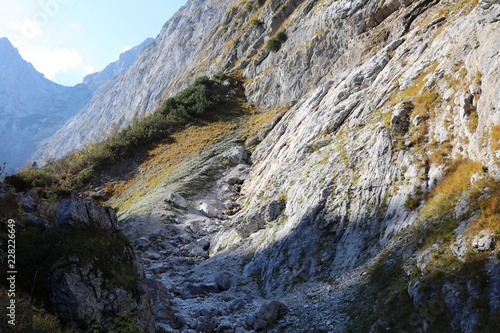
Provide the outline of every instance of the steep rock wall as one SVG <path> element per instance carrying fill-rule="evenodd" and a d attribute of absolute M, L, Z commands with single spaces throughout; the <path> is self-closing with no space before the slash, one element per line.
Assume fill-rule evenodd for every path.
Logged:
<path fill-rule="evenodd" d="M 178 92 L 198 76 L 236 68 L 244 71 L 249 99 L 265 107 L 275 107 L 291 100 L 298 100 L 307 92 L 334 77 L 338 79 L 338 72 L 345 73 L 369 58 L 374 48 L 380 48 L 389 40 L 402 34 L 412 18 L 403 18 L 399 25 L 391 30 L 383 30 L 374 37 L 372 43 L 361 43 L 369 31 L 380 25 L 393 12 L 412 3 L 411 1 L 392 1 L 380 2 L 343 0 L 331 2 L 312 0 L 280 1 L 276 0 L 251 2 L 211 0 L 203 1 L 188 1 L 184 7 L 167 22 L 154 43 L 145 50 L 130 69 L 112 82 L 102 87 L 91 102 L 52 137 L 45 142 L 36 155 L 41 157 L 60 156 L 69 151 L 82 148 L 89 142 L 102 140 L 108 134 L 111 123 L 122 129 L 131 123 L 136 116 L 140 117 L 156 108 L 161 100 Z M 285 31 L 289 38 L 277 53 L 266 50 L 266 42 L 279 31 Z M 425 7 L 429 1 L 421 1 L 412 6 Z"/>
<path fill-rule="evenodd" d="M 253 167 L 243 186 L 247 208 L 236 220 L 236 228 L 219 237 L 221 249 L 231 247 L 226 241 L 244 239 L 263 226 L 255 227 L 255 213 L 273 200 L 281 200 L 286 204 L 282 215 L 258 233 L 255 257 L 246 269 L 247 275 L 259 270 L 263 275 L 264 289 L 268 295 L 281 293 L 292 285 L 295 278 L 306 279 L 317 276 L 338 276 L 366 263 L 390 242 L 396 234 L 415 222 L 417 212 L 408 208 L 408 198 L 429 191 L 441 181 L 448 162 L 455 159 L 469 159 L 480 161 L 495 178 L 499 176 L 497 151 L 490 147 L 492 126 L 499 123 L 498 68 L 496 58 L 499 34 L 496 23 L 486 23 L 480 10 L 466 6 L 453 8 L 452 15 L 440 16 L 440 7 L 425 11 L 409 27 L 409 31 L 344 76 L 340 75 L 309 94 L 290 110 L 252 154 Z M 392 14 L 381 29 L 398 30 L 423 1 Z M 368 38 L 359 40 L 359 49 L 365 49 Z M 444 3 L 444 8 L 452 7 L 454 3 Z M 406 121 L 405 127 L 397 124 Z"/>

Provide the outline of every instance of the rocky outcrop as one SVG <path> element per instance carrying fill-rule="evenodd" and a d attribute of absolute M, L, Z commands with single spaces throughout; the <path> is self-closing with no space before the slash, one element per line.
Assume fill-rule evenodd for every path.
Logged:
<path fill-rule="evenodd" d="M 499 74 L 487 64 L 493 40 L 499 39 L 494 25 L 474 25 L 469 22 L 480 19 L 477 10 L 468 15 L 458 10 L 443 29 L 422 24 L 414 20 L 414 31 L 392 42 L 346 75 L 338 74 L 296 104 L 283 118 L 252 154 L 252 169 L 241 190 L 248 204 L 236 219 L 238 228 L 249 231 L 239 234 L 247 237 L 270 224 L 263 215 L 265 203 L 257 194 L 264 193 L 270 198 L 282 197 L 285 204 L 281 226 L 271 228 L 259 237 L 261 241 L 255 257 L 247 267 L 248 275 L 257 270 L 264 274 L 263 282 L 268 295 L 272 295 L 274 290 L 280 293 L 290 285 L 294 276 L 305 278 L 323 274 L 326 268 L 333 277 L 364 264 L 390 240 L 391 236 L 414 222 L 417 216 L 405 207 L 408 198 L 422 187 L 428 190 L 439 182 L 438 173 L 433 173 L 444 162 L 434 160 L 426 164 L 419 161 L 431 152 L 422 154 L 412 141 L 420 128 L 425 138 L 419 145 L 435 140 L 440 143 L 450 140 L 449 158 L 479 158 L 492 174 L 499 176 L 493 150 L 481 148 L 477 143 L 488 139 L 490 124 L 499 122 L 497 112 L 486 105 L 498 105 L 498 98 L 485 92 L 487 83 L 494 87 Z M 464 115 L 464 104 L 459 101 L 477 84 L 481 84 L 483 93 L 476 96 L 474 102 L 479 114 L 479 125 L 474 133 L 467 126 L 468 116 Z M 419 98 L 427 92 L 434 92 L 441 101 L 424 107 L 432 107 L 433 120 L 417 114 Z M 400 20 L 416 6 L 408 6 L 400 15 L 394 14 L 383 28 L 393 35 L 399 34 Z M 457 86 L 450 86 L 448 79 L 456 76 L 455 63 L 462 63 L 464 76 Z M 453 27 L 466 27 L 478 38 L 473 41 L 456 32 Z M 268 243 L 268 236 L 280 232 L 279 241 Z M 470 144 L 464 145 L 459 137 L 468 137 Z M 365 46 L 366 41 L 360 37 L 358 49 Z M 454 61 L 442 62 L 445 53 Z M 330 8 L 338 8 L 342 2 L 334 2 Z M 474 73 L 481 73 L 481 81 L 477 82 Z M 451 121 L 444 127 L 444 117 Z M 465 86 L 466 93 L 462 92 L 461 84 Z M 355 15 L 363 15 L 360 8 Z M 441 38 L 435 37 L 437 28 Z M 263 223 L 247 224 L 255 220 Z M 221 237 L 221 242 L 227 242 L 227 238 Z M 422 128 L 424 120 L 428 129 Z"/>
<path fill-rule="evenodd" d="M 278 301 L 272 301 L 263 305 L 254 315 L 250 315 L 246 320 L 248 327 L 257 331 L 262 331 L 266 329 L 272 325 L 278 320 L 283 318 L 289 311 L 287 307 L 282 303 Z"/>
<path fill-rule="evenodd" d="M 148 38 L 143 42 L 139 45 L 134 47 L 131 49 L 120 54 L 118 60 L 112 63 L 105 67 L 102 71 L 87 75 L 83 80 L 83 84 L 93 91 L 97 89 L 102 85 L 107 83 L 111 81 L 130 67 L 137 58 L 140 53 L 150 44 L 155 40 L 152 38 Z"/>
<path fill-rule="evenodd" d="M 69 254 L 69 267 L 55 268 L 50 278 L 51 295 L 50 300 L 50 307 L 58 316 L 61 321 L 83 328 L 88 328 L 93 325 L 97 325 L 106 330 L 116 329 L 121 324 L 120 319 L 133 327 L 138 326 L 145 332 L 155 332 L 154 318 L 152 306 L 142 267 L 132 248 L 126 243 L 118 240 L 117 218 L 113 210 L 80 200 L 66 200 L 59 204 L 56 210 L 54 228 L 67 228 L 75 232 L 88 233 L 90 229 L 92 232 L 105 233 L 108 244 L 115 244 L 107 248 L 95 249 L 96 254 L 82 253 L 81 256 L 92 256 L 92 260 L 81 258 L 76 254 Z M 99 254 L 99 251 L 111 251 L 115 253 Z"/>
<path fill-rule="evenodd" d="M 352 331 L 367 331 L 407 324 L 406 330 L 433 327 L 439 322 L 425 315 L 432 310 L 451 317 L 443 325 L 448 329 L 472 331 L 481 325 L 486 308 L 478 306 L 474 299 L 496 300 L 494 280 L 481 284 L 485 265 L 495 261 L 496 239 L 489 230 L 470 232 L 478 210 L 468 199 L 474 187 L 482 198 L 488 198 L 489 188 L 480 179 L 497 182 L 499 177 L 498 155 L 493 126 L 499 125 L 498 69 L 494 60 L 498 50 L 498 22 L 486 23 L 483 10 L 472 3 L 440 1 L 336 1 L 325 3 L 291 1 L 280 15 L 265 7 L 258 12 L 267 22 L 282 14 L 286 19 L 266 32 L 285 29 L 288 38 L 278 52 L 265 54 L 264 48 L 248 48 L 251 57 L 235 65 L 245 71 L 247 98 L 265 107 L 292 100 L 288 112 L 247 144 L 253 148 L 247 164 L 236 178 L 241 185 L 234 203 L 240 207 L 234 214 L 215 216 L 198 223 L 199 211 L 181 212 L 167 207 L 172 235 L 161 233 L 169 244 L 183 243 L 180 252 L 170 248 L 163 251 L 170 268 L 174 267 L 172 255 L 181 255 L 184 268 L 176 266 L 179 273 L 171 277 L 157 269 L 158 275 L 174 294 L 173 307 L 184 319 L 202 307 L 205 299 L 221 303 L 225 294 L 238 300 L 247 289 L 256 298 L 251 306 L 242 298 L 243 308 L 231 313 L 212 311 L 204 322 L 221 327 L 224 320 L 236 321 L 238 329 L 257 329 L 255 314 L 266 298 L 281 299 L 297 319 L 300 311 L 308 312 L 303 318 L 277 323 L 281 329 L 293 329 L 318 319 L 317 331 L 343 332 L 347 320 L 331 315 L 342 313 L 334 304 L 355 303 L 357 299 L 370 299 L 372 290 L 391 297 L 362 305 L 378 311 L 401 299 L 415 321 L 396 323 L 395 315 L 376 312 L 369 326 Z M 165 178 L 165 186 L 173 187 L 201 182 L 213 184 L 212 189 L 183 193 L 188 200 L 204 202 L 223 192 L 237 166 L 233 165 L 209 180 L 199 172 L 183 178 Z M 444 180 L 460 163 L 475 170 L 472 175 L 462 174 L 463 187 L 446 214 L 435 210 L 442 205 L 430 200 Z M 241 283 L 219 294 L 211 278 L 222 269 L 241 279 Z M 125 222 L 135 221 L 152 225 L 133 210 L 153 206 L 140 199 L 127 211 L 122 212 Z M 398 274 L 398 290 L 389 289 L 390 281 L 377 284 L 385 269 L 377 270 L 379 266 Z M 200 238 L 210 239 L 209 259 L 190 246 Z M 364 284 L 366 293 L 354 297 L 346 289 L 358 283 Z M 265 30 L 266 25 L 241 34 L 247 39 Z M 442 235 L 438 226 L 448 220 L 449 234 Z M 462 262 L 456 267 L 443 270 L 448 260 Z M 467 260 L 472 255 L 482 258 L 478 267 Z M 195 329 L 199 323 L 186 318 L 186 326 Z M 243 50 L 232 50 L 231 59 L 241 57 Z M 189 280 L 181 276 L 185 268 L 191 273 Z M 480 279 L 465 274 L 469 269 L 476 272 Z M 441 280 L 432 280 L 433 274 L 446 276 Z M 297 300 L 305 301 L 307 308 L 295 304 Z"/>
<path fill-rule="evenodd" d="M 100 327 L 102 331 L 138 329 L 142 332 L 155 332 L 155 316 L 170 316 L 168 297 L 162 294 L 162 309 L 153 309 L 151 292 L 162 293 L 155 283 L 148 283 L 141 263 L 128 240 L 118 228 L 118 221 L 114 210 L 78 199 L 66 200 L 58 204 L 46 198 L 46 194 L 37 189 L 26 192 L 15 192 L 13 188 L 3 184 L 0 187 L 0 201 L 3 213 L 16 220 L 16 244 L 23 258 L 18 261 L 19 278 L 18 291 L 29 293 L 33 299 L 43 301 L 47 310 L 56 315 L 63 324 L 76 329 L 86 331 L 91 327 Z"/>
<path fill-rule="evenodd" d="M 93 204 L 82 200 L 65 200 L 58 205 L 55 215 L 55 219 L 54 223 L 56 227 L 62 227 L 67 226 L 73 228 L 86 228 L 95 227 L 107 233 L 111 236 L 115 237 L 118 230 L 118 222 L 115 212 L 111 208 L 99 206 Z"/>
<path fill-rule="evenodd" d="M 137 72 L 125 71 L 95 106 L 128 105 L 139 113 L 182 86 L 184 77 L 177 72 L 184 65 L 185 73 L 203 74 L 226 68 L 244 76 L 246 99 L 265 109 L 282 104 L 287 111 L 250 136 L 237 126 L 171 164 L 160 158 L 145 162 L 109 204 L 120 206 L 121 226 L 131 237 L 144 264 L 147 277 L 160 283 L 167 302 L 155 297 L 156 310 L 167 303 L 170 311 L 155 317 L 163 331 L 209 332 L 282 331 L 353 332 L 398 331 L 472 331 L 497 325 L 498 303 L 498 230 L 499 146 L 500 106 L 498 56 L 500 41 L 498 21 L 486 18 L 495 14 L 496 2 L 416 1 L 310 1 L 239 2 L 226 12 L 221 1 L 191 1 L 165 27 L 158 40 L 142 54 L 142 61 L 133 65 Z M 63 204 L 60 216 L 72 216 L 89 211 L 85 204 Z M 278 50 L 265 48 L 268 38 L 283 30 L 287 37 Z M 110 113 L 97 122 L 95 136 L 106 122 L 133 118 Z M 71 275 L 72 281 L 92 281 L 98 276 L 85 270 L 82 277 Z M 206 16 L 214 19 L 188 29 L 195 17 Z M 178 36 L 182 46 L 176 51 L 166 36 Z M 151 79 L 152 87 L 138 89 L 141 78 Z M 173 63 L 160 69 L 167 56 Z M 154 152 L 172 148 L 166 144 Z M 175 26 L 188 32 L 182 36 Z M 70 224 L 82 224 L 72 217 Z"/>

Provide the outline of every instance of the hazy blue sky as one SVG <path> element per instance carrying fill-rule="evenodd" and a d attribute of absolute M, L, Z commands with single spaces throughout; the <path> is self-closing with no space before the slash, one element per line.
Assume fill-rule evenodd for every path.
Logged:
<path fill-rule="evenodd" d="M 140 43 L 148 37 L 156 37 L 163 25 L 187 0 L 136 0 L 132 1 L 106 0 L 0 0 L 0 37 L 8 37 L 19 50 L 24 59 L 30 62 L 48 78 L 65 85 L 74 85 L 81 82 L 85 75 L 101 70 L 109 63 L 116 60 L 121 52 Z"/>

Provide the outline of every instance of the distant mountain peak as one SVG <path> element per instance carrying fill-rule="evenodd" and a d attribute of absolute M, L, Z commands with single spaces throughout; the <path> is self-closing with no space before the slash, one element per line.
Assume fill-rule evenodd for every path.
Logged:
<path fill-rule="evenodd" d="M 131 65 L 142 48 L 151 43 L 152 39 L 148 39 L 138 46 L 120 55 L 120 59 L 107 67 L 105 71 L 93 74 L 95 79 L 72 87 L 63 86 L 48 79 L 34 68 L 32 64 L 23 59 L 18 50 L 13 45 L 8 38 L 2 37 L 0 41 L 0 143 L 0 163 L 7 162 L 7 173 L 15 172 L 28 163 L 30 158 L 41 142 L 54 134 L 71 117 L 79 112 L 92 98 L 94 93 L 99 87 L 115 77 Z"/>
<path fill-rule="evenodd" d="M 9 46 L 13 48 L 13 46 L 9 39 L 6 37 L 0 37 L 0 47 L 4 47 Z"/>
<path fill-rule="evenodd" d="M 83 83 L 89 85 L 91 89 L 97 89 L 103 81 L 108 81 L 113 79 L 124 71 L 131 66 L 137 57 L 140 52 L 151 43 L 154 41 L 154 38 L 148 38 L 139 45 L 132 48 L 131 49 L 121 53 L 118 60 L 109 64 L 105 69 L 99 72 L 93 73 L 88 75 L 83 79 Z"/>
<path fill-rule="evenodd" d="M 13 58 L 17 57 L 21 59 L 21 57 L 18 50 L 13 45 L 8 38 L 4 37 L 0 38 L 0 67 L 5 66 L 5 62 L 12 59 Z"/>

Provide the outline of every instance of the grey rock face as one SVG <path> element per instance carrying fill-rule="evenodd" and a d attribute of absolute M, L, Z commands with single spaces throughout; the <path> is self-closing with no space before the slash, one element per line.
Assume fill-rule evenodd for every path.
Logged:
<path fill-rule="evenodd" d="M 500 260 L 494 258 L 488 265 L 488 273 L 490 281 L 489 287 L 488 294 L 490 301 L 490 305 L 489 303 L 491 314 L 499 313 L 498 312 L 500 309 Z"/>
<path fill-rule="evenodd" d="M 481 232 L 473 238 L 472 242 L 472 246 L 475 250 L 482 251 L 487 251 L 492 250 L 495 241 L 495 237 L 492 233 L 482 231 L 484 232 Z"/>
<path fill-rule="evenodd" d="M 482 14 L 486 22 L 491 23 L 495 22 L 500 20 L 500 1 L 496 0 L 482 0 L 480 1 L 479 2 L 479 6 L 482 10 Z"/>
<path fill-rule="evenodd" d="M 116 235 L 118 222 L 116 214 L 113 210 L 107 207 L 97 206 L 91 203 L 80 200 L 67 200 L 60 203 L 57 208 L 55 216 L 55 226 L 65 226 L 87 228 L 93 226 L 106 231 L 112 235 Z"/>
<path fill-rule="evenodd" d="M 476 312 L 467 301 L 469 295 L 464 295 L 459 287 L 450 283 L 451 284 L 445 284 L 442 291 L 447 310 L 451 313 L 452 321 L 451 325 L 453 329 L 465 332 L 473 332 L 475 327 L 478 323 L 478 318 Z"/>
<path fill-rule="evenodd" d="M 152 38 L 147 38 L 144 42 L 121 54 L 120 55 L 118 60 L 108 65 L 104 70 L 88 75 L 83 79 L 83 83 L 93 91 L 97 89 L 103 84 L 108 82 L 112 80 L 123 72 L 131 66 L 141 51 L 155 40 Z"/>
<path fill-rule="evenodd" d="M 72 323 L 83 328 L 87 328 L 94 324 L 99 325 L 105 329 L 113 329 L 116 325 L 116 319 L 119 314 L 128 311 L 136 316 L 138 325 L 146 332 L 154 332 L 154 321 L 152 305 L 148 289 L 144 281 L 144 274 L 141 266 L 132 248 L 124 245 L 120 253 L 106 254 L 112 258 L 106 265 L 120 264 L 120 273 L 110 270 L 115 275 L 113 279 L 92 263 L 84 264 L 79 264 L 80 260 L 74 255 L 69 269 L 55 269 L 50 278 L 51 295 L 50 300 L 50 306 L 63 322 Z M 58 205 L 55 220 L 55 228 L 65 227 L 83 231 L 93 228 L 103 231 L 111 238 L 116 237 L 117 229 L 117 218 L 113 210 L 80 200 L 67 200 Z M 137 280 L 137 284 L 131 290 L 124 287 Z M 124 265 L 133 268 L 134 272 L 123 270 Z M 100 249 L 95 249 L 97 254 Z"/>
<path fill-rule="evenodd" d="M 270 301 L 262 306 L 256 314 L 248 316 L 246 320 L 246 324 L 257 331 L 262 331 L 274 324 L 279 320 L 283 318 L 289 311 L 285 304 L 278 301 Z"/>

